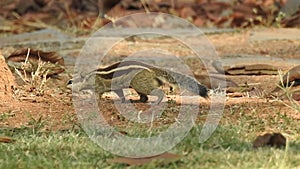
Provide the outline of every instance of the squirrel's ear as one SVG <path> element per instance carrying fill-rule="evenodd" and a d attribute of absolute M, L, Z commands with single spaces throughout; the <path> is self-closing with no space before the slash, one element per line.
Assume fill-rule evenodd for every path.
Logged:
<path fill-rule="evenodd" d="M 170 92 L 174 92 L 173 86 L 170 86 L 170 90 L 169 88 Z"/>

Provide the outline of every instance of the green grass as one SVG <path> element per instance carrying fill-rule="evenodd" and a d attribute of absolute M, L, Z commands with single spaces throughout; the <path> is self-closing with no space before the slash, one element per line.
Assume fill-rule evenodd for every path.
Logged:
<path fill-rule="evenodd" d="M 31 128 L 22 128 L 24 129 L 10 130 L 2 130 L 6 135 L 11 136 L 17 141 L 13 143 L 4 143 L 0 144 L 0 168 L 87 168 L 85 167 L 92 168 L 103 166 L 109 166 L 105 163 L 105 159 L 112 156 L 108 153 L 103 151 L 92 142 L 89 139 L 82 131 L 72 130 L 74 131 L 53 132 L 47 133 L 37 132 Z"/>
<path fill-rule="evenodd" d="M 276 149 L 268 147 L 256 150 L 252 148 L 252 142 L 256 135 L 252 132 L 258 124 L 246 124 L 248 117 L 245 117 L 243 124 L 226 124 L 220 125 L 216 131 L 208 141 L 203 144 L 198 143 L 198 137 L 200 126 L 194 127 L 183 141 L 170 151 L 171 152 L 181 155 L 181 159 L 175 162 L 167 164 L 162 164 L 158 162 L 152 162 L 139 167 L 133 166 L 127 168 L 221 168 L 272 168 L 276 169 L 281 168 L 283 169 L 300 167 L 300 142 L 296 140 L 289 142 L 287 149 Z M 116 157 L 110 153 L 103 150 L 89 139 L 87 135 L 81 129 L 73 129 L 62 131 L 46 132 L 37 127 L 28 128 L 24 127 L 20 129 L 10 129 L 4 128 L 0 129 L 0 135 L 12 136 L 16 141 L 12 143 L 0 143 L 0 168 L 76 168 L 123 168 L 127 165 L 117 164 L 111 164 L 105 161 L 109 159 Z"/>

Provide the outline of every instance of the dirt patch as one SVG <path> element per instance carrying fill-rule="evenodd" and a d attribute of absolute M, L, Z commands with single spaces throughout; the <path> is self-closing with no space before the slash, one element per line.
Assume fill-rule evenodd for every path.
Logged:
<path fill-rule="evenodd" d="M 71 97 L 67 93 L 63 93 L 58 91 L 54 89 L 47 89 L 42 96 L 37 96 L 32 93 L 27 91 L 26 95 L 19 96 L 12 99 L 8 102 L 1 101 L 0 106 L 0 126 L 5 127 L 16 127 L 42 125 L 42 127 L 47 130 L 54 130 L 68 128 L 76 124 L 76 118 L 72 104 Z M 17 90 L 25 90 L 21 88 Z"/>
<path fill-rule="evenodd" d="M 10 70 L 5 62 L 4 55 L 3 57 L 0 50 L 0 99 L 3 101 L 10 101 L 12 98 L 12 89 L 15 85 L 16 87 L 15 80 L 15 79 Z"/>

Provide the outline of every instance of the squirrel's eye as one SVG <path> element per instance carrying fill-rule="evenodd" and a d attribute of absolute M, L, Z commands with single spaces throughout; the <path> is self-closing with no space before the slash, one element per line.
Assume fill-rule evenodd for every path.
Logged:
<path fill-rule="evenodd" d="M 73 79 L 69 79 L 71 80 L 68 80 L 67 85 L 69 85 L 73 84 Z"/>

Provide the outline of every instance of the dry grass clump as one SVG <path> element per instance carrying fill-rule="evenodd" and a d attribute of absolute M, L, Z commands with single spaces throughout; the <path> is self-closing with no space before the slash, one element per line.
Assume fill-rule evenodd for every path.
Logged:
<path fill-rule="evenodd" d="M 299 90 L 293 90 L 294 82 L 289 82 L 289 71 L 287 74 L 286 83 L 284 80 L 284 75 L 282 71 L 279 71 L 279 76 L 280 82 L 277 86 L 282 92 L 284 94 L 280 95 L 283 96 L 287 98 L 288 102 L 283 101 L 281 100 L 282 103 L 286 106 L 299 112 L 300 112 L 300 106 L 299 102 L 294 99 L 293 98 L 293 93 L 294 93 Z"/>
<path fill-rule="evenodd" d="M 45 67 L 46 62 L 41 61 L 41 59 L 38 60 L 38 63 L 36 68 L 35 71 L 31 72 L 29 76 L 28 77 L 28 72 L 25 70 L 30 70 L 33 68 L 34 64 L 31 63 L 28 59 L 30 53 L 30 49 L 28 49 L 27 55 L 25 60 L 22 64 L 21 62 L 21 68 L 19 71 L 16 67 L 15 70 L 15 71 L 20 78 L 21 78 L 24 83 L 24 84 L 21 88 L 28 92 L 32 92 L 34 95 L 39 96 L 43 95 L 44 93 L 47 80 L 47 76 L 50 70 Z"/>

